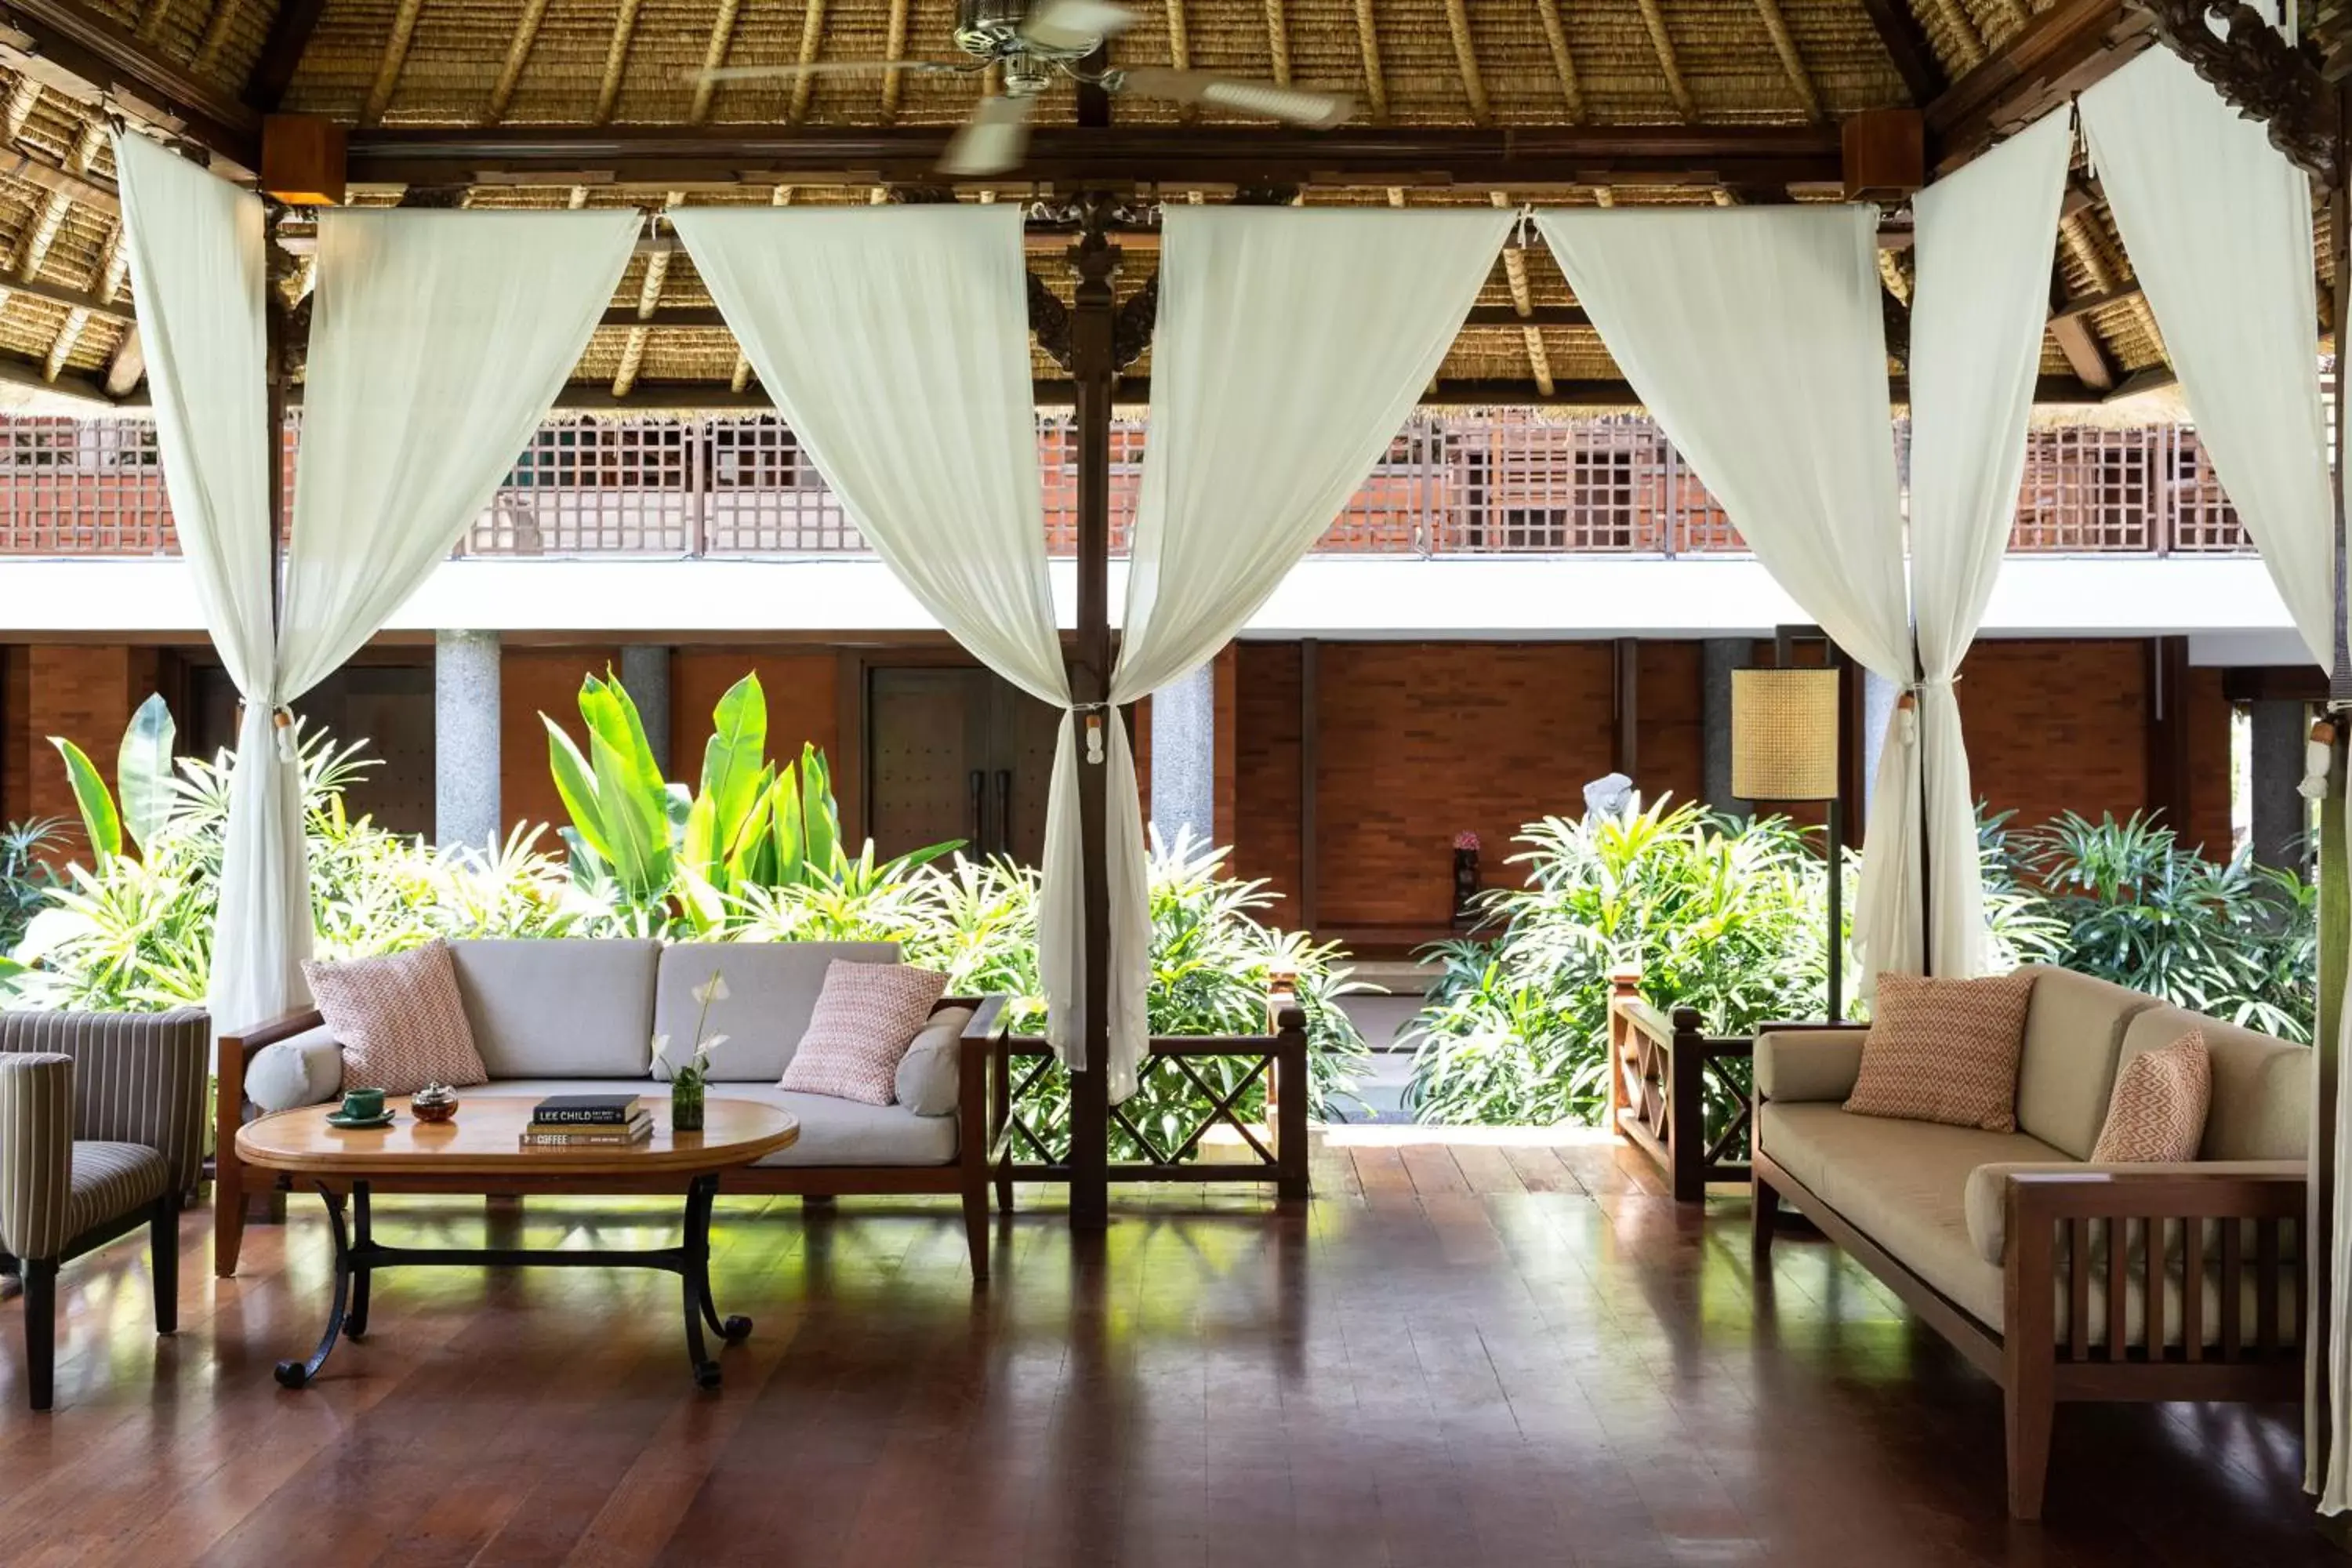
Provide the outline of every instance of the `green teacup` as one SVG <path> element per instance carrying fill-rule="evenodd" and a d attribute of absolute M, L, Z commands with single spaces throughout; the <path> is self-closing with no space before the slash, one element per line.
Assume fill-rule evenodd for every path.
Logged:
<path fill-rule="evenodd" d="M 380 1088 L 352 1089 L 345 1093 L 341 1107 L 341 1115 L 352 1121 L 372 1121 L 383 1115 L 386 1103 L 386 1091 Z"/>

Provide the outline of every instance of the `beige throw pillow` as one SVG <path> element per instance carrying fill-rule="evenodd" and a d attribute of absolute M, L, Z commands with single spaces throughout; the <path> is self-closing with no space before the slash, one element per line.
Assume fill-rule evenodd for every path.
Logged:
<path fill-rule="evenodd" d="M 969 1007 L 947 1007 L 931 1014 L 895 1071 L 895 1100 L 919 1115 L 939 1116 L 955 1111 L 960 1095 L 962 1032 L 975 1013 Z"/>
<path fill-rule="evenodd" d="M 1878 976 L 1872 1024 L 1864 1042 L 1858 1079 L 1844 1109 L 1853 1114 L 1927 1121 L 2007 1132 L 2016 1131 L 2015 1104 L 2026 1016 L 2033 978 L 2028 972 L 1964 980 L 1883 973 Z"/>
<path fill-rule="evenodd" d="M 411 951 L 374 958 L 337 962 L 304 961 L 303 973 L 325 1024 L 342 1049 L 342 1083 L 349 1088 L 379 1087 L 393 1094 L 410 1094 L 434 1081 L 457 1087 L 484 1083 L 488 1077 L 474 1041 L 457 985 L 447 942 L 437 939 Z"/>
<path fill-rule="evenodd" d="M 858 963 L 837 960 L 830 964 L 809 1026 L 781 1079 L 781 1088 L 886 1107 L 895 1098 L 897 1068 L 943 992 L 946 975 L 908 965 Z"/>
<path fill-rule="evenodd" d="M 2200 1032 L 2193 1028 L 2170 1046 L 2133 1057 L 2118 1074 L 2105 1121 L 2091 1156 L 2092 1163 L 2178 1163 L 2197 1159 L 2210 1101 L 2210 1052 Z"/>

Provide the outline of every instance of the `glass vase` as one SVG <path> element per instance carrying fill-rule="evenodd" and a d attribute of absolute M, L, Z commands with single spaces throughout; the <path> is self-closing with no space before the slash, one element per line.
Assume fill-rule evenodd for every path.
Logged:
<path fill-rule="evenodd" d="M 670 1105 L 671 1126 L 674 1132 L 700 1132 L 705 1127 L 705 1084 L 699 1075 L 681 1078 L 674 1081 Z"/>

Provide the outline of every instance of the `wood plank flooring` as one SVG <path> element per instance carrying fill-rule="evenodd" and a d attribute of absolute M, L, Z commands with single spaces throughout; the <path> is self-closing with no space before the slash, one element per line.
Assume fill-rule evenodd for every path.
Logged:
<path fill-rule="evenodd" d="M 995 1283 L 973 1292 L 951 1204 L 847 1199 L 826 1219 L 789 1200 L 721 1201 L 716 1272 L 721 1310 L 758 1320 L 750 1342 L 724 1352 L 724 1390 L 700 1396 L 687 1377 L 674 1279 L 637 1271 L 393 1272 L 379 1279 L 370 1340 L 341 1347 L 312 1390 L 279 1391 L 269 1366 L 313 1340 L 328 1294 L 330 1247 L 316 1199 L 295 1198 L 289 1226 L 249 1229 L 239 1279 L 211 1279 L 208 1212 L 186 1219 L 181 1333 L 153 1338 L 142 1248 L 127 1242 L 68 1268 L 56 1414 L 26 1411 L 19 1304 L 0 1305 L 0 1563 L 45 1564 L 710 1563 L 991 1565 L 1530 1565 L 2287 1564 L 2341 1561 L 2302 1499 L 2292 1412 L 2189 1406 L 2062 1408 L 2044 1526 L 2005 1521 L 2000 1394 L 1826 1242 L 1793 1236 L 1762 1280 L 1748 1267 L 1743 1198 L 1677 1207 L 1638 1159 L 1592 1137 L 1365 1128 L 1322 1135 L 1312 1205 L 1284 1215 L 1249 1190 L 1151 1190 L 1123 1205 L 1107 1238 L 1076 1245 L 1045 1194 L 998 1228 Z M 667 1204 L 383 1200 L 383 1237 L 475 1241 L 486 1225 L 531 1245 L 658 1245 L 671 1234 Z"/>

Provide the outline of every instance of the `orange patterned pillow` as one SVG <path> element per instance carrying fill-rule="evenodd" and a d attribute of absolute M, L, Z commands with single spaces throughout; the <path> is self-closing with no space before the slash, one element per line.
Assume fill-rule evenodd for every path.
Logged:
<path fill-rule="evenodd" d="M 2200 1031 L 2193 1028 L 2170 1046 L 2134 1057 L 2117 1076 L 2106 1120 L 2091 1156 L 2093 1163 L 2192 1162 L 2198 1154 L 2210 1106 L 2210 1066 L 2209 1050 Z"/>
<path fill-rule="evenodd" d="M 380 1087 L 393 1094 L 409 1094 L 434 1082 L 455 1086 L 478 1085 L 488 1079 L 461 1001 L 447 942 L 437 939 L 411 951 L 374 958 L 339 962 L 304 961 L 303 972 L 323 1020 L 342 1048 L 342 1082 L 349 1087 Z"/>
<path fill-rule="evenodd" d="M 888 963 L 859 963 L 837 960 L 830 963 L 809 1025 L 782 1076 L 782 1089 L 829 1096 L 883 1107 L 894 1103 L 898 1068 L 942 994 L 947 976 L 914 966 Z"/>
<path fill-rule="evenodd" d="M 1878 976 L 1872 1024 L 1864 1041 L 1856 1085 L 1843 1109 L 1854 1114 L 1929 1121 L 2004 1132 L 2016 1131 L 2015 1100 L 2032 975 L 2021 971 L 2006 975 L 1961 980 L 1883 973 Z"/>

